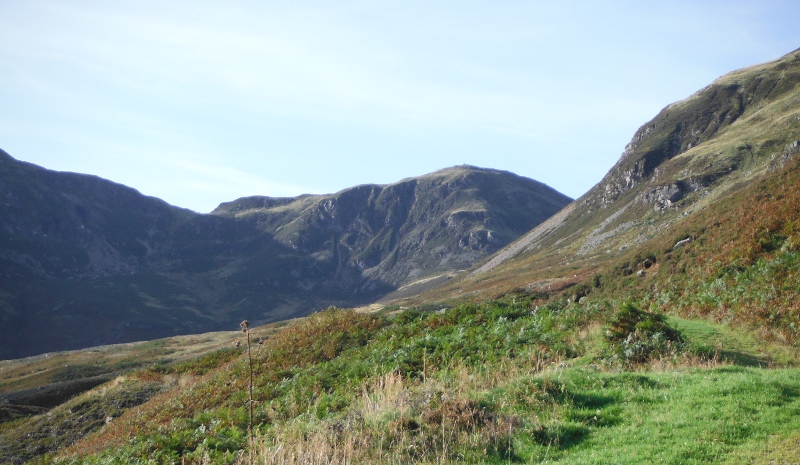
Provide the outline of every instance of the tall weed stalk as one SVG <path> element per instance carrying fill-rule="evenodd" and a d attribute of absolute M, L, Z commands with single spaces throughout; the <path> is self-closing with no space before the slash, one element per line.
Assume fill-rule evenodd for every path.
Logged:
<path fill-rule="evenodd" d="M 247 337 L 247 352 L 248 360 L 249 382 L 249 393 L 248 402 L 249 418 L 248 427 L 249 449 L 249 464 L 253 465 L 253 449 L 254 445 L 253 436 L 253 369 L 251 349 L 251 341 L 249 328 L 250 324 L 248 320 L 243 320 L 240 326 Z"/>

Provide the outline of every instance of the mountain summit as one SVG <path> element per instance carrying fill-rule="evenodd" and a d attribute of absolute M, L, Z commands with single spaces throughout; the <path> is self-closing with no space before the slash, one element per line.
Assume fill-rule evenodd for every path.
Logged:
<path fill-rule="evenodd" d="M 328 195 L 307 195 L 294 198 L 249 197 L 222 204 L 209 215 L 198 214 L 143 195 L 133 189 L 89 175 L 55 172 L 18 160 L 0 152 L 0 215 L 3 231 L 0 247 L 0 320 L 0 358 L 18 357 L 37 353 L 198 332 L 234 328 L 244 317 L 260 323 L 304 315 L 330 305 L 351 306 L 369 303 L 400 289 L 419 289 L 441 281 L 489 256 L 569 203 L 571 199 L 538 182 L 503 171 L 460 166 L 384 186 L 365 184 Z"/>

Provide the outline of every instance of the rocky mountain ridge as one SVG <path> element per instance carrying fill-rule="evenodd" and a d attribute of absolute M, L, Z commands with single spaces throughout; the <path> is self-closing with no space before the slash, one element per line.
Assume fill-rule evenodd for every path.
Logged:
<path fill-rule="evenodd" d="M 777 102 L 793 91 L 800 78 L 799 55 L 797 51 L 774 63 L 772 67 L 758 66 L 728 74 L 684 100 L 668 105 L 652 120 L 640 128 L 626 147 L 619 161 L 601 182 L 602 195 L 590 192 L 583 196 L 586 203 L 599 203 L 607 205 L 638 184 L 649 178 L 656 182 L 665 177 L 672 183 L 659 186 L 640 196 L 640 200 L 652 204 L 657 208 L 669 207 L 687 194 L 703 189 L 738 168 L 746 153 L 737 153 L 724 163 L 701 170 L 685 170 L 678 179 L 670 179 L 672 167 L 662 166 L 677 156 L 708 142 L 722 134 L 750 109 Z M 769 138 L 758 147 L 759 151 L 775 154 L 780 141 Z M 751 151 L 753 147 L 742 146 L 742 151 Z M 796 141 L 789 141 L 786 148 Z"/>
<path fill-rule="evenodd" d="M 136 190 L 92 176 L 56 172 L 16 160 L 0 152 L 0 212 L 3 233 L 0 237 L 0 317 L 3 329 L 0 358 L 234 327 L 244 317 L 259 323 L 299 316 L 330 305 L 353 306 L 371 302 L 399 288 L 419 281 L 427 285 L 476 263 L 542 221 L 571 200 L 541 183 L 506 172 L 461 166 L 385 186 L 363 185 L 328 195 L 308 195 L 286 199 L 251 197 L 222 204 L 211 214 L 201 215 L 140 194 Z M 26 334 L 37 332 L 43 340 L 33 341 Z"/>
<path fill-rule="evenodd" d="M 340 265 L 360 269 L 368 283 L 381 282 L 394 286 L 408 285 L 414 281 L 467 268 L 547 218 L 571 200 L 564 195 L 553 195 L 553 190 L 540 183 L 527 181 L 512 173 L 466 166 L 461 166 L 438 171 L 421 177 L 407 179 L 386 186 L 364 185 L 348 189 L 333 195 L 305 196 L 294 199 L 277 199 L 265 197 L 249 197 L 220 205 L 212 214 L 250 221 L 290 248 L 310 254 L 320 261 L 335 261 Z M 508 210 L 497 210 L 499 203 L 514 207 Z"/>

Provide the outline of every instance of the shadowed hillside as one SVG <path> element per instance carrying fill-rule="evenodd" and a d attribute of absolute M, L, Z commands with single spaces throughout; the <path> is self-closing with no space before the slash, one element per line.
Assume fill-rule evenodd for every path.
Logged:
<path fill-rule="evenodd" d="M 333 305 L 352 306 L 366 304 L 417 280 L 430 283 L 445 279 L 488 256 L 563 207 L 570 199 L 540 183 L 505 172 L 461 166 L 386 186 L 360 186 L 330 195 L 282 199 L 248 198 L 221 205 L 213 214 L 203 215 L 180 209 L 131 189 L 93 176 L 56 172 L 18 161 L 0 151 L 0 336 L 0 358 L 11 358 L 38 353 L 230 328 L 246 317 L 260 323 L 291 318 Z"/>
<path fill-rule="evenodd" d="M 283 244 L 335 267 L 331 286 L 340 286 L 342 279 L 351 279 L 356 292 L 368 292 L 379 283 L 395 288 L 438 277 L 447 278 L 456 270 L 466 269 L 548 218 L 571 200 L 542 184 L 506 172 L 462 166 L 442 170 L 422 177 L 408 179 L 387 186 L 363 185 L 328 196 L 307 196 L 291 199 L 251 197 L 223 204 L 211 213 L 246 221 L 271 234 Z"/>

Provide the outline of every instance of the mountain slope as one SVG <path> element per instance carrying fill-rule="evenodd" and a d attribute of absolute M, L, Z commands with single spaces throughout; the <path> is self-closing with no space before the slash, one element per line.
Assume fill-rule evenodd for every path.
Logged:
<path fill-rule="evenodd" d="M 230 328 L 245 318 L 261 323 L 302 315 L 330 305 L 354 306 L 368 303 L 416 280 L 452 274 L 481 260 L 568 203 L 570 199 L 535 181 L 503 172 L 461 166 L 386 186 L 359 186 L 336 194 L 285 199 L 247 198 L 221 205 L 213 214 L 201 215 L 143 195 L 130 188 L 87 175 L 55 172 L 15 160 L 4 152 L 0 154 L 0 215 L 3 231 L 0 241 L 0 359 L 52 351 Z"/>
<path fill-rule="evenodd" d="M 92 176 L 50 171 L 31 164 L 17 161 L 0 150 L 0 210 L 3 232 L 0 247 L 0 257 L 5 278 L 34 274 L 46 278 L 98 276 L 135 272 L 147 268 L 153 247 L 165 239 L 174 225 L 193 216 L 191 212 L 173 207 L 158 199 L 143 196 L 133 189 Z"/>
<path fill-rule="evenodd" d="M 517 287 L 550 288 L 576 282 L 603 267 L 635 246 L 661 234 L 669 227 L 683 219 L 707 208 L 722 196 L 785 164 L 800 151 L 800 51 L 795 51 L 775 61 L 730 73 L 685 100 L 670 105 L 637 131 L 618 162 L 597 185 L 564 210 L 525 235 L 471 272 L 469 277 L 426 295 L 422 299 L 453 297 L 475 293 L 499 292 Z"/>
<path fill-rule="evenodd" d="M 193 213 L 172 207 L 160 200 L 143 196 L 135 190 L 91 176 L 50 171 L 31 164 L 16 161 L 4 152 L 0 152 L 0 217 L 3 223 L 0 238 L 0 341 L 0 357 L 4 358 L 111 341 L 130 340 L 142 328 L 159 336 L 169 334 L 167 329 L 143 326 L 151 324 L 137 314 L 148 307 L 137 288 L 138 277 L 151 275 L 157 247 L 171 235 L 174 227 L 192 217 Z"/>

